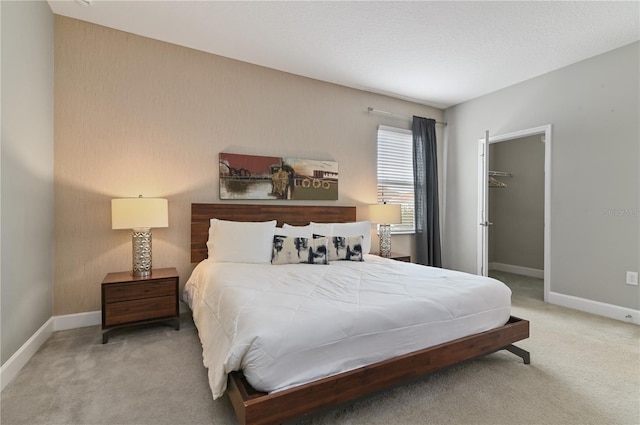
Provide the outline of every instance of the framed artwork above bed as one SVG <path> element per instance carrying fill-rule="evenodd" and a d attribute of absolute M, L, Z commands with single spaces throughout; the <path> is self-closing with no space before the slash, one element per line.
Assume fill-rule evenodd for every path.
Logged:
<path fill-rule="evenodd" d="M 329 161 L 281 157 L 260 156 L 226 153 L 219 153 L 219 195 L 221 200 L 275 200 L 279 199 L 288 200 L 338 200 L 338 162 Z"/>

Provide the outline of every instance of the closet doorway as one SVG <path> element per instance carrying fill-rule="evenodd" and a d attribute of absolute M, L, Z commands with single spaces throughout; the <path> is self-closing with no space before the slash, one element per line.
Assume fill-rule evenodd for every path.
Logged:
<path fill-rule="evenodd" d="M 492 273 L 508 273 L 542 279 L 544 283 L 542 297 L 547 301 L 550 290 L 550 254 L 549 249 L 551 164 L 551 125 L 500 135 L 492 136 L 487 132 L 484 139 L 479 140 L 478 241 L 478 274 L 487 276 L 490 270 L 498 270 Z"/>

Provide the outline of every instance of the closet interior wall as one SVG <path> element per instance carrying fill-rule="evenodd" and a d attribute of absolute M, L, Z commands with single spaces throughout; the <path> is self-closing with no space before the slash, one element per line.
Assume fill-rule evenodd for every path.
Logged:
<path fill-rule="evenodd" d="M 489 269 L 497 264 L 544 271 L 544 143 L 540 134 L 517 139 L 489 144 L 489 170 L 509 173 L 510 176 L 494 176 L 495 181 L 504 183 L 504 187 L 489 187 L 489 221 L 493 223 L 489 230 Z"/>

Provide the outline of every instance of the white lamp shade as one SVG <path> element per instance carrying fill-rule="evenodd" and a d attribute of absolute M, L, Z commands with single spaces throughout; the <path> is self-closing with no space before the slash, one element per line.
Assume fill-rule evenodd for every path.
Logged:
<path fill-rule="evenodd" d="M 402 223 L 401 205 L 397 204 L 377 204 L 375 205 L 370 205 L 369 210 L 370 216 L 370 220 L 372 223 L 383 224 L 398 224 Z"/>
<path fill-rule="evenodd" d="M 164 227 L 168 227 L 168 203 L 166 199 L 156 198 L 139 198 L 128 198 L 112 199 L 111 203 L 112 209 L 112 229 L 158 228 Z"/>

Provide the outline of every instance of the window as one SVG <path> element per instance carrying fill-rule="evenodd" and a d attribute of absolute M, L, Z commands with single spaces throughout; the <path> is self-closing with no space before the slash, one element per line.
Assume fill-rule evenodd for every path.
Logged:
<path fill-rule="evenodd" d="M 412 131 L 408 130 L 385 126 L 379 126 L 377 138 L 377 195 L 378 203 L 384 202 L 401 205 L 402 217 L 402 224 L 391 225 L 391 233 L 409 233 L 415 231 L 414 220 L 414 184 Z"/>

